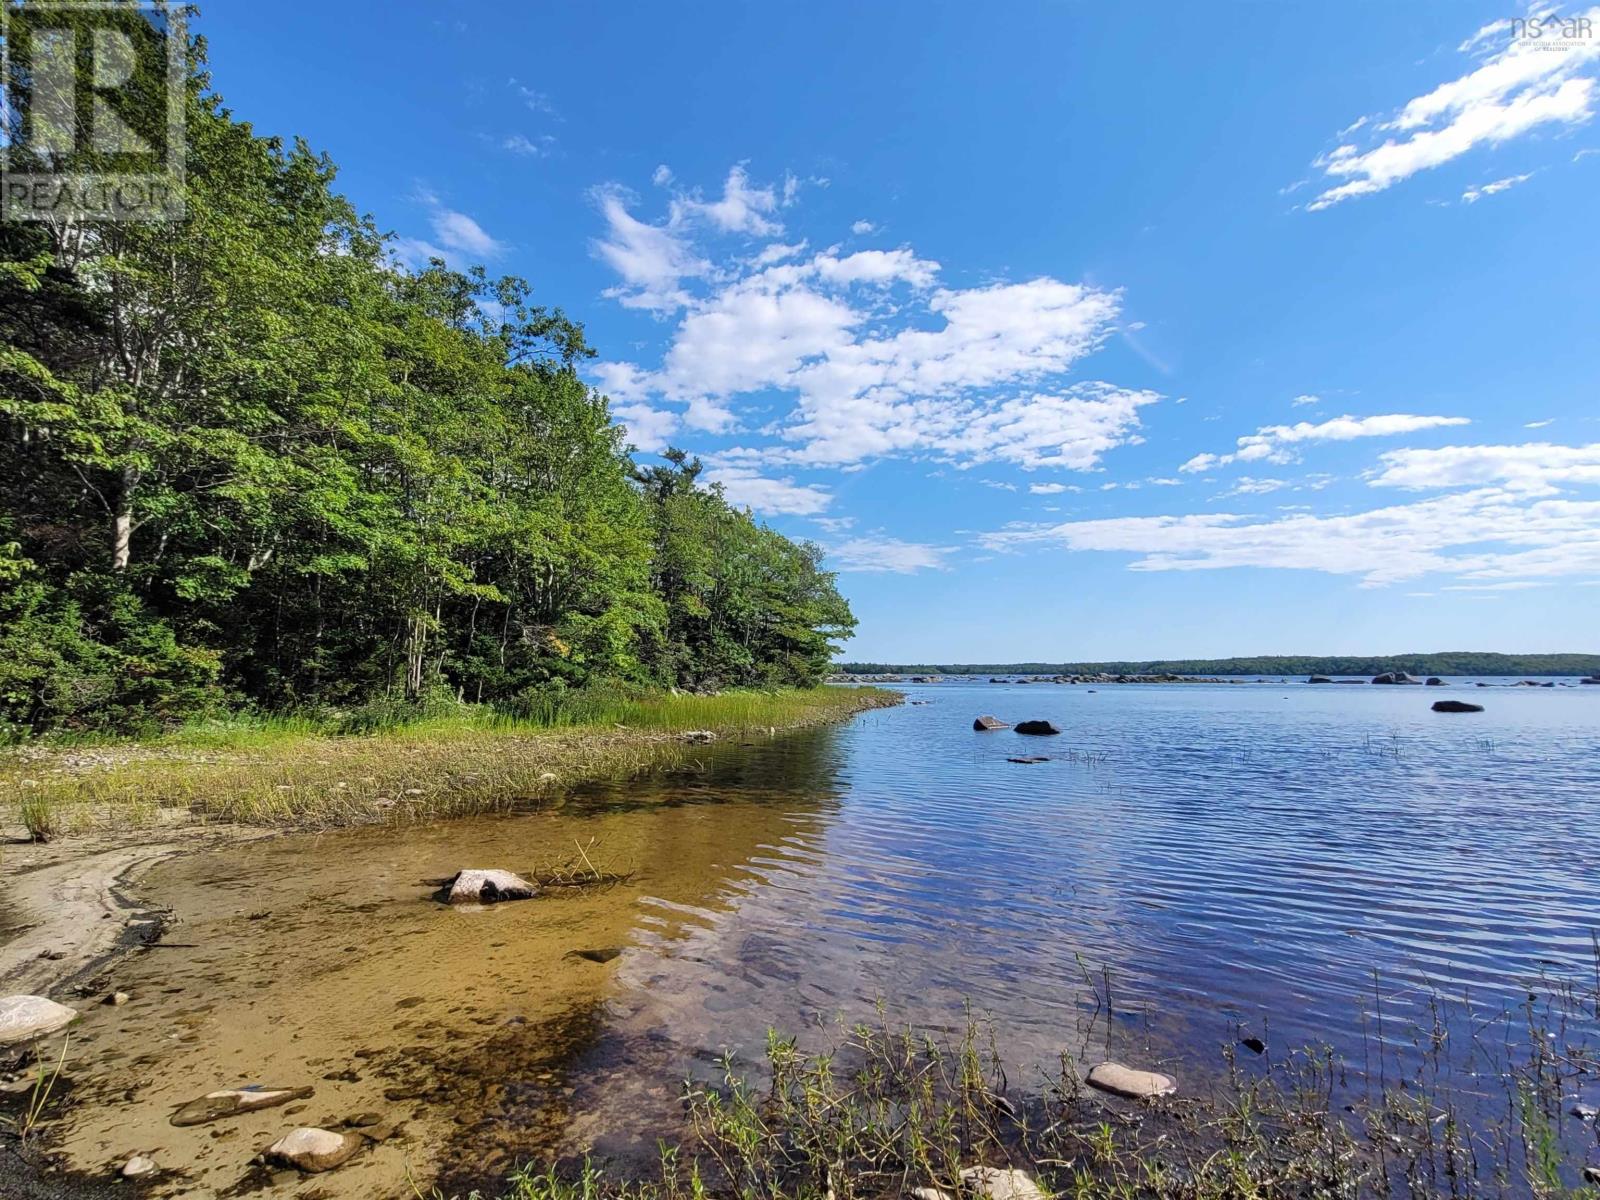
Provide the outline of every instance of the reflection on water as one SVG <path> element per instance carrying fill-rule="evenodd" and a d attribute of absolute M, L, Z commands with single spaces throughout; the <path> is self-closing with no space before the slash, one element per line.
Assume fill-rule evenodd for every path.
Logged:
<path fill-rule="evenodd" d="M 1195 1069 L 1244 1026 L 1282 1047 L 1316 1039 L 1355 1055 L 1377 999 L 1392 1016 L 1433 986 L 1486 1007 L 1518 1002 L 1535 974 L 1591 981 L 1600 874 L 1600 766 L 1596 762 L 1600 688 L 1473 691 L 1490 711 L 1464 718 L 1430 713 L 1434 690 L 1259 685 L 1079 688 L 946 684 L 908 690 L 931 703 L 866 714 L 848 726 L 709 754 L 702 770 L 581 791 L 556 812 L 395 831 L 352 831 L 227 850 L 170 864 L 149 885 L 179 918 L 167 948 L 132 961 L 119 981 L 142 1000 L 87 1026 L 90 1059 L 113 1067 L 73 1139 L 84 1153 L 173 1143 L 163 1107 L 236 1080 L 318 1085 L 305 1120 L 374 1107 L 409 1121 L 409 1149 L 389 1144 L 326 1179 L 345 1195 L 396 1178 L 406 1161 L 456 1187 L 492 1182 L 514 1158 L 584 1147 L 636 1153 L 673 1124 L 679 1080 L 708 1073 L 724 1048 L 746 1063 L 759 1056 L 769 1026 L 795 1031 L 868 1017 L 881 1001 L 894 1019 L 942 1029 L 961 1025 L 965 1001 L 994 1020 L 1002 1052 L 1023 1065 L 1091 1047 Z M 533 871 L 590 844 L 635 874 L 618 888 L 463 913 L 432 906 L 420 881 L 471 864 Z M 201 1137 L 182 1147 L 211 1188 L 238 1183 L 240 1148 Z M 970 731 L 977 712 L 1055 720 L 1059 739 Z M 239 1137 L 267 1139 L 286 1119 L 265 1113 Z M 623 953 L 600 964 L 571 952 L 614 947 Z M 1105 1002 L 1108 979 L 1113 1021 L 1088 1021 Z M 1052 761 L 1010 764 L 1022 747 Z"/>

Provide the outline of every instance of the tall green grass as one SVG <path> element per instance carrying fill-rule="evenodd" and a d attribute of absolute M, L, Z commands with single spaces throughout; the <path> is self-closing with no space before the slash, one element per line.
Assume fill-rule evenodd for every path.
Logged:
<path fill-rule="evenodd" d="M 578 691 L 542 698 L 514 710 L 447 704 L 420 708 L 377 704 L 341 713 L 234 718 L 197 724 L 146 742 L 0 755 L 0 793 L 19 796 L 17 815 L 33 832 L 47 835 L 89 827 L 158 824 L 175 813 L 249 823 L 341 824 L 373 819 L 412 819 L 507 808 L 548 797 L 580 779 L 625 774 L 702 749 L 687 747 L 679 734 L 701 729 L 729 735 L 797 728 L 899 701 L 899 694 L 872 689 L 823 688 L 766 692 L 740 691 L 709 696 Z"/>

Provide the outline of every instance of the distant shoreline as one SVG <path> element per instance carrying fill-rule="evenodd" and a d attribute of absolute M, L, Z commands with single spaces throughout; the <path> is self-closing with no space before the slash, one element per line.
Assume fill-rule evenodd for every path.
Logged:
<path fill-rule="evenodd" d="M 1600 653 L 1505 654 L 1490 652 L 1455 651 L 1384 656 L 1265 656 L 1210 659 L 1083 662 L 1027 662 L 963 664 L 848 662 L 834 664 L 833 676 L 898 675 L 988 676 L 992 675 L 1143 676 L 1372 676 L 1400 671 L 1419 676 L 1565 676 L 1588 677 L 1600 675 Z"/>

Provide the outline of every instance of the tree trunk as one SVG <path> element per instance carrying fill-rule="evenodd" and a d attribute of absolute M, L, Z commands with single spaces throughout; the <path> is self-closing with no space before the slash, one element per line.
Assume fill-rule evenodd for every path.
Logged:
<path fill-rule="evenodd" d="M 112 568 L 116 571 L 126 570 L 131 560 L 131 539 L 134 531 L 133 510 L 133 496 L 139 480 L 139 474 L 133 466 L 126 466 L 122 469 L 119 489 L 113 511 L 112 548 Z"/>

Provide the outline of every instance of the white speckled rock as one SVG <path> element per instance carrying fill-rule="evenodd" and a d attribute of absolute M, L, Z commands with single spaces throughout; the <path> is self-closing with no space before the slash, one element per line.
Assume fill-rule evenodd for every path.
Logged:
<path fill-rule="evenodd" d="M 510 871 L 490 869 L 464 869 L 448 884 L 448 900 L 450 904 L 479 903 L 532 898 L 537 892 L 536 886 Z"/>
<path fill-rule="evenodd" d="M 15 995 L 0 998 L 0 1045 L 22 1042 L 45 1036 L 63 1028 L 77 1017 L 77 1011 L 43 997 L 27 995 Z"/>
<path fill-rule="evenodd" d="M 361 1145 L 361 1139 L 348 1135 L 312 1127 L 299 1127 L 271 1145 L 266 1152 L 267 1159 L 313 1173 L 333 1169 L 348 1160 Z"/>
<path fill-rule="evenodd" d="M 989 1200 L 1045 1200 L 1045 1195 L 1034 1180 L 1021 1170 L 986 1167 L 975 1167 L 961 1170 L 962 1184 L 970 1191 Z"/>
<path fill-rule="evenodd" d="M 1177 1090 L 1176 1081 L 1171 1077 L 1157 1072 L 1135 1069 L 1113 1062 L 1105 1062 L 1094 1067 L 1087 1076 L 1088 1084 L 1103 1091 L 1128 1098 L 1145 1099 L 1171 1094 Z"/>
<path fill-rule="evenodd" d="M 135 1155 L 128 1160 L 121 1169 L 120 1175 L 125 1178 L 139 1178 L 155 1173 L 158 1168 L 156 1163 L 150 1158 L 140 1155 Z"/>

